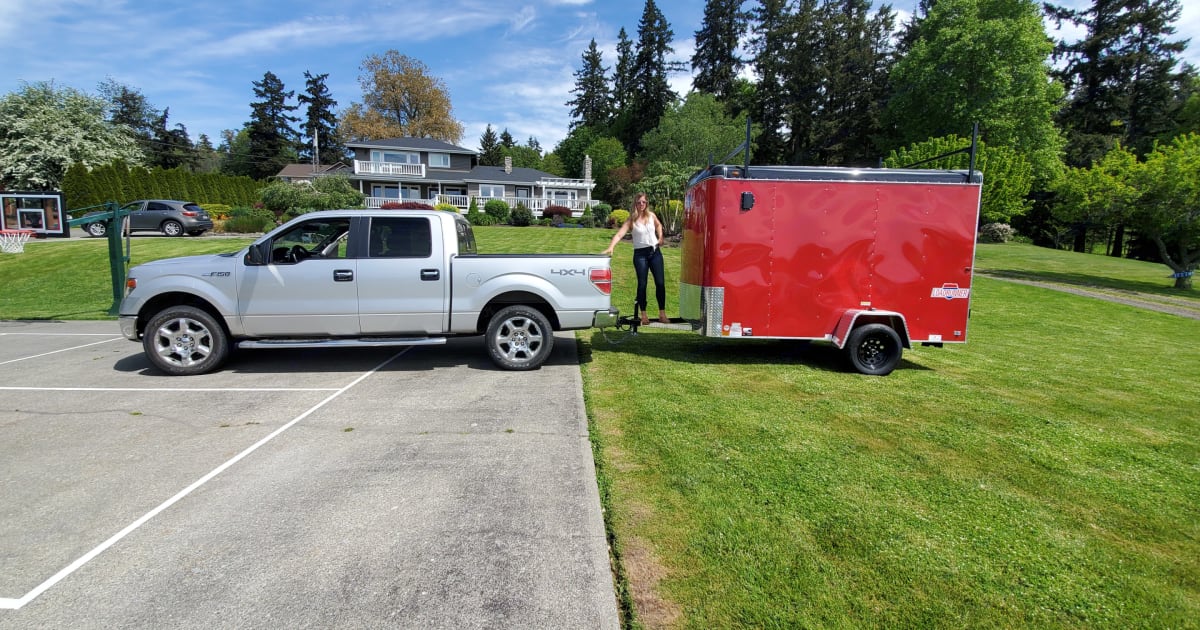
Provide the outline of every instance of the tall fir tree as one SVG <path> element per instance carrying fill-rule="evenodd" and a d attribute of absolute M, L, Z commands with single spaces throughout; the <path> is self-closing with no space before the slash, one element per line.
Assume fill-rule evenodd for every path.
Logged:
<path fill-rule="evenodd" d="M 301 128 L 307 141 L 300 153 L 300 160 L 304 163 L 313 163 L 332 164 L 345 160 L 348 152 L 345 146 L 340 142 L 337 131 L 337 117 L 335 111 L 337 104 L 326 85 L 327 73 L 312 75 L 309 71 L 305 71 L 306 91 L 297 97 L 298 102 L 306 107 Z"/>
<path fill-rule="evenodd" d="M 746 28 L 746 15 L 741 11 L 742 0 L 707 0 L 701 29 L 695 32 L 696 47 L 691 62 L 694 77 L 692 86 L 697 90 L 715 95 L 722 102 L 727 102 L 734 96 L 735 82 L 743 62 L 738 56 L 739 41 Z"/>
<path fill-rule="evenodd" d="M 165 108 L 160 116 L 156 119 L 153 131 L 153 141 L 147 154 L 149 166 L 160 166 L 165 169 L 184 167 L 190 170 L 195 168 L 199 162 L 199 156 L 191 141 L 185 126 L 177 123 L 173 128 L 168 128 L 169 108 Z"/>
<path fill-rule="evenodd" d="M 612 111 L 612 96 L 606 74 L 609 70 L 603 66 L 602 55 L 598 49 L 595 39 L 592 39 L 587 50 L 582 54 L 582 67 L 574 73 L 575 79 L 575 86 L 571 92 L 577 96 L 566 104 L 572 107 L 570 129 L 583 125 L 601 128 L 609 123 Z"/>
<path fill-rule="evenodd" d="M 787 0 L 761 0 L 758 7 L 752 10 L 752 34 L 750 46 L 754 56 L 754 65 L 757 76 L 757 97 L 752 105 L 751 117 L 761 128 L 753 160 L 759 163 L 776 164 L 786 162 L 791 152 L 786 145 L 784 135 L 785 114 L 788 108 L 789 98 L 784 89 L 784 82 L 788 74 L 787 63 L 791 30 L 795 25 L 791 22 Z"/>
<path fill-rule="evenodd" d="M 1054 51 L 1060 68 L 1055 74 L 1067 88 L 1067 103 L 1057 118 L 1067 137 L 1066 161 L 1070 166 L 1087 167 L 1119 142 L 1140 154 L 1146 153 L 1160 134 L 1172 126 L 1171 117 L 1177 104 L 1175 85 L 1179 86 L 1179 75 L 1176 71 L 1180 54 L 1186 49 L 1187 41 L 1170 41 L 1181 13 L 1180 0 L 1094 0 L 1089 8 L 1078 10 L 1051 5 L 1045 8 L 1057 23 L 1067 22 L 1086 28 L 1086 35 L 1072 43 L 1060 42 Z"/>
<path fill-rule="evenodd" d="M 646 0 L 638 31 L 638 40 L 631 74 L 632 86 L 628 125 L 622 130 L 622 140 L 628 154 L 635 155 L 640 149 L 642 136 L 657 126 L 663 114 L 676 98 L 668 83 L 668 72 L 680 69 L 680 64 L 668 61 L 668 56 L 675 51 L 671 45 L 673 34 L 669 24 L 653 0 Z"/>
<path fill-rule="evenodd" d="M 297 134 L 291 125 L 300 119 L 290 114 L 299 107 L 286 102 L 295 95 L 293 91 L 285 91 L 283 82 L 268 70 L 262 80 L 253 82 L 254 94 L 259 100 L 251 104 L 251 120 L 247 125 L 249 148 L 248 172 L 243 173 L 255 179 L 263 179 L 277 174 L 283 166 L 296 159 Z"/>
<path fill-rule="evenodd" d="M 619 31 L 618 42 L 616 47 L 617 57 L 616 63 L 613 69 L 613 76 L 612 83 L 614 108 L 617 113 L 625 111 L 631 101 L 631 92 L 633 88 L 633 68 L 634 64 L 633 45 L 623 26 Z"/>
<path fill-rule="evenodd" d="M 498 137 L 491 125 L 489 123 L 480 138 L 479 157 L 479 164 L 485 166 L 500 166 L 502 163 L 502 152 Z"/>
<path fill-rule="evenodd" d="M 504 128 L 500 136 L 499 142 L 501 147 L 504 149 L 510 149 L 516 146 L 515 140 L 507 128 Z"/>
<path fill-rule="evenodd" d="M 823 49 L 821 72 L 822 99 L 819 105 L 812 151 L 818 164 L 874 166 L 881 154 L 874 140 L 879 133 L 881 112 L 886 99 L 887 78 L 893 58 L 892 33 L 894 29 L 894 15 L 886 4 L 872 15 L 870 0 L 829 0 L 824 6 L 822 32 L 826 34 Z"/>

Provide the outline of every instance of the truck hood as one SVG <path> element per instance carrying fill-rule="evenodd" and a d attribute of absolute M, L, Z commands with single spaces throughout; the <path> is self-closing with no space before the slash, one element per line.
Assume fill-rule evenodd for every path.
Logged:
<path fill-rule="evenodd" d="M 192 275 L 196 272 L 203 273 L 209 270 L 227 270 L 244 250 L 242 251 L 217 254 L 208 254 L 160 259 L 135 266 L 130 271 L 130 276 L 136 276 L 139 270 L 158 275 L 177 272 L 176 267 L 187 267 L 185 273 Z"/>

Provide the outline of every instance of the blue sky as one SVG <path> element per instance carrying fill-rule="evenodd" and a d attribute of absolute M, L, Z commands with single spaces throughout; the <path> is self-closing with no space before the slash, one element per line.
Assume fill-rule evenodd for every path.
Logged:
<path fill-rule="evenodd" d="M 485 1 L 481 0 L 357 0 L 353 2 L 277 2 L 217 0 L 183 3 L 172 0 L 0 0 L 0 95 L 20 89 L 21 82 L 49 81 L 91 92 L 107 77 L 140 90 L 156 108 L 170 107 L 170 124 L 183 123 L 194 138 L 204 132 L 217 144 L 221 129 L 239 129 L 248 119 L 253 83 L 270 70 L 297 94 L 304 90 L 303 72 L 328 73 L 327 85 L 341 108 L 361 99 L 357 68 L 366 56 L 394 49 L 424 62 L 448 87 L 456 117 L 466 128 L 460 145 L 474 150 L 486 124 L 509 131 L 520 142 L 535 136 L 547 151 L 567 132 L 574 77 L 590 39 L 596 39 L 608 68 L 614 63 L 616 38 L 622 26 L 634 40 L 644 1 L 586 0 Z M 678 60 L 689 61 L 703 16 L 703 0 L 656 0 L 675 33 L 674 46 Z M 1200 2 L 1186 2 L 1178 36 L 1194 38 L 1186 59 L 1200 66 Z M 682 93 L 690 87 L 690 74 L 674 76 L 673 86 Z M 892 4 L 905 17 L 914 0 L 900 0 Z M 1083 0 L 1069 0 L 1063 4 L 1083 4 Z"/>

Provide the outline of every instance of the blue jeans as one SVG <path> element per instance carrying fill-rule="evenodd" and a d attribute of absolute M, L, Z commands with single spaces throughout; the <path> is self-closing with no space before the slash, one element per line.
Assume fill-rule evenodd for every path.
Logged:
<path fill-rule="evenodd" d="M 658 247 L 643 247 L 634 250 L 633 261 L 637 276 L 637 283 L 636 305 L 640 312 L 645 312 L 647 304 L 647 281 L 648 272 L 653 272 L 656 288 L 656 299 L 660 310 L 665 310 L 665 302 L 666 292 L 664 280 L 664 268 L 663 255 Z"/>

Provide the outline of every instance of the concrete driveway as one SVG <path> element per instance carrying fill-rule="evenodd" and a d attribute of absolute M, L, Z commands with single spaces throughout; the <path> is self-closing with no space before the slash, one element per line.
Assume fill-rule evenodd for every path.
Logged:
<path fill-rule="evenodd" d="M 539 371 L 519 373 L 494 370 L 478 339 L 454 340 L 446 346 L 408 349 L 247 351 L 236 354 L 222 372 L 196 377 L 162 377 L 142 356 L 141 347 L 116 335 L 116 322 L 0 322 L 0 628 L 617 628 L 618 618 L 586 424 L 573 336 L 559 335 L 552 359 Z"/>

